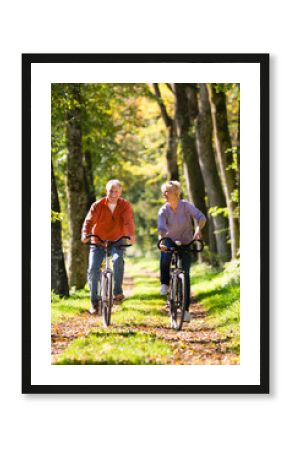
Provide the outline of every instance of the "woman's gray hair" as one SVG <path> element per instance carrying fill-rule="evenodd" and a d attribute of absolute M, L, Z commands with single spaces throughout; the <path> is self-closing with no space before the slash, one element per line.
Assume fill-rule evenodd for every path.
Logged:
<path fill-rule="evenodd" d="M 169 188 L 173 190 L 175 192 L 180 196 L 182 190 L 181 187 L 180 183 L 177 181 L 168 181 L 164 183 L 163 183 L 161 187 L 161 191 L 163 192 L 165 190 Z"/>
<path fill-rule="evenodd" d="M 122 190 L 122 185 L 120 181 L 116 179 L 112 179 L 114 180 L 109 180 L 106 185 L 106 190 L 107 190 L 112 186 L 117 186 L 121 189 L 119 190 Z"/>

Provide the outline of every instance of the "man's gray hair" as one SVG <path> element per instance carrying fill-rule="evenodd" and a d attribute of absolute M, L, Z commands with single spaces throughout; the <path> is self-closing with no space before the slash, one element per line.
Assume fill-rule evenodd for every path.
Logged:
<path fill-rule="evenodd" d="M 106 185 L 106 190 L 107 190 L 112 186 L 117 186 L 121 189 L 122 189 L 122 185 L 120 181 L 116 179 L 112 179 L 114 180 L 109 180 Z"/>

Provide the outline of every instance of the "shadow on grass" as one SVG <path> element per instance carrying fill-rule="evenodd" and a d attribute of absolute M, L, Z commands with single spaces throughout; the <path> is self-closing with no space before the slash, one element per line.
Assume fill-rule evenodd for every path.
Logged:
<path fill-rule="evenodd" d="M 149 294 L 143 293 L 141 294 L 135 294 L 129 297 L 127 301 L 130 302 L 128 301 L 140 300 L 149 301 L 153 300 L 158 301 L 162 301 L 166 299 L 158 296 L 158 294 Z M 123 303 L 126 304 L 126 301 Z"/>
<path fill-rule="evenodd" d="M 226 286 L 228 287 L 212 289 L 198 294 L 197 299 L 198 301 L 202 301 L 204 299 L 218 295 L 225 296 L 226 296 L 231 293 L 234 288 L 239 289 L 235 286 Z"/>
<path fill-rule="evenodd" d="M 232 318 L 232 317 L 220 323 L 215 327 L 218 328 L 224 328 L 230 326 L 228 325 L 233 325 L 233 326 L 238 324 L 240 323 L 239 318 Z"/>
<path fill-rule="evenodd" d="M 223 271 L 221 270 L 211 270 L 207 272 L 204 272 L 201 274 L 200 275 L 196 274 L 191 275 L 190 280 L 191 278 L 191 285 L 194 286 L 194 284 L 198 284 L 202 282 L 211 281 L 220 273 Z"/>
<path fill-rule="evenodd" d="M 207 315 L 207 313 L 203 311 L 201 312 L 194 312 L 190 311 L 191 320 L 197 319 L 200 318 L 205 318 Z"/>
<path fill-rule="evenodd" d="M 232 287 L 227 287 L 219 289 L 215 289 L 202 293 L 198 294 L 198 300 L 201 301 L 205 300 L 204 304 L 209 314 L 221 312 L 229 307 L 239 300 L 239 296 L 238 295 L 239 291 L 239 287 L 235 286 L 230 286 Z"/>
<path fill-rule="evenodd" d="M 136 336 L 137 332 L 135 331 L 128 330 L 124 331 L 117 331 L 113 329 L 107 328 L 105 328 L 101 331 L 91 331 L 90 334 L 91 336 L 100 337 L 102 338 L 106 336 L 110 337 L 113 336 L 123 337 Z"/>
<path fill-rule="evenodd" d="M 88 299 L 90 298 L 90 294 L 89 291 L 83 291 L 79 290 L 79 291 L 74 292 L 70 294 L 70 296 L 66 299 L 69 300 L 81 300 Z"/>
<path fill-rule="evenodd" d="M 161 309 L 157 307 L 153 309 L 151 308 L 147 310 L 145 309 L 141 309 L 130 305 L 128 308 L 124 307 L 123 308 L 119 313 L 121 314 L 126 312 L 128 313 L 132 312 L 133 313 L 135 312 L 141 315 L 149 317 L 147 316 L 149 315 L 160 316 L 164 316 L 165 314 Z"/>
<path fill-rule="evenodd" d="M 88 311 L 88 306 L 75 306 L 63 304 L 59 305 L 57 305 L 57 311 L 60 313 L 69 313 L 73 314 L 82 313 L 87 313 Z"/>
<path fill-rule="evenodd" d="M 65 358 L 60 361 L 55 363 L 55 365 L 153 365 L 164 364 L 153 361 L 149 362 L 142 361 L 138 362 L 131 362 L 133 361 L 129 359 L 127 360 L 116 360 L 112 358 L 108 358 L 105 360 L 99 360 L 87 359 L 83 361 L 77 360 L 79 359 L 73 359 Z"/>

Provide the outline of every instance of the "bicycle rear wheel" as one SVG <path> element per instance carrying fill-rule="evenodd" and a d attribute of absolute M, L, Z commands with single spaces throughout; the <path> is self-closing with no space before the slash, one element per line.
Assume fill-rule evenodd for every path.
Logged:
<path fill-rule="evenodd" d="M 181 330 L 183 325 L 185 308 L 186 288 L 185 284 L 186 282 L 185 277 L 183 272 L 173 278 L 172 285 L 171 311 L 171 318 L 172 328 L 177 330 Z"/>
<path fill-rule="evenodd" d="M 102 276 L 102 310 L 103 322 L 105 326 L 109 326 L 110 324 L 111 319 L 112 301 L 112 274 L 110 273 L 103 273 Z"/>

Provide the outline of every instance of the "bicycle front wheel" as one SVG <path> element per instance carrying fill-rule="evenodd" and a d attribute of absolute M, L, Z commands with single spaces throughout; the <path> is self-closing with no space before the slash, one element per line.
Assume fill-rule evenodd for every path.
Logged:
<path fill-rule="evenodd" d="M 112 299 L 112 274 L 110 273 L 103 273 L 102 280 L 102 310 L 103 322 L 105 326 L 109 326 L 111 321 Z"/>
<path fill-rule="evenodd" d="M 186 288 L 185 284 L 186 282 L 185 278 L 184 273 L 180 273 L 173 279 L 172 288 L 171 311 L 171 317 L 172 327 L 178 331 L 182 329 L 184 318 L 185 306 L 186 292 Z"/>

